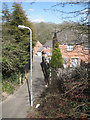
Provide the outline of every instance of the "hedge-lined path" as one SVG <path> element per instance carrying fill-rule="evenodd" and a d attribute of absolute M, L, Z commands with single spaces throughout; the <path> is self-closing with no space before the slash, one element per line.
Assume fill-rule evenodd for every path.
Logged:
<path fill-rule="evenodd" d="M 25 118 L 27 114 L 27 110 L 28 112 L 30 108 L 30 104 L 28 94 L 28 90 L 26 82 L 22 87 L 21 86 L 19 90 L 18 88 L 18 92 L 17 90 L 13 95 L 10 95 L 4 102 L 3 100 L 2 107 L 2 117 L 5 118 Z M 34 56 L 33 65 L 33 100 L 36 100 L 40 95 L 45 88 L 44 78 L 43 75 L 40 64 L 41 60 L 41 57 L 39 56 Z M 30 80 L 30 75 L 28 74 L 27 78 Z"/>

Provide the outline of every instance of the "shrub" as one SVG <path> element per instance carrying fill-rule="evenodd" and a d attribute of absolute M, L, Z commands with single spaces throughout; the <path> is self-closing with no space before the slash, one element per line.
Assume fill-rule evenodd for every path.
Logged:
<path fill-rule="evenodd" d="M 56 42 L 54 46 L 53 52 L 51 60 L 51 64 L 50 65 L 51 67 L 56 69 L 59 68 L 63 68 L 63 61 L 61 52 L 59 46 L 58 42 Z"/>

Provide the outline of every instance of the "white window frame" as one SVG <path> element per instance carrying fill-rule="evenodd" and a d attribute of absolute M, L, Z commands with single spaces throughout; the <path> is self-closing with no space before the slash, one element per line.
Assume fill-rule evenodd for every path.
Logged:
<path fill-rule="evenodd" d="M 63 57 L 63 63 L 66 64 L 68 63 L 67 58 L 68 57 Z"/>
<path fill-rule="evenodd" d="M 68 68 L 68 61 L 67 57 L 63 57 L 63 64 L 64 68 Z"/>
<path fill-rule="evenodd" d="M 76 58 L 72 57 L 71 60 L 70 67 L 78 67 L 79 65 L 79 58 Z M 78 62 L 76 64 L 76 66 L 74 62 Z M 77 59 L 77 61 L 74 60 Z M 72 60 L 73 60 L 73 61 L 72 62 Z"/>
<path fill-rule="evenodd" d="M 68 45 L 67 46 L 67 51 L 73 51 L 74 47 L 74 45 L 70 44 Z"/>
<path fill-rule="evenodd" d="M 52 56 L 52 52 L 49 52 L 49 56 Z"/>

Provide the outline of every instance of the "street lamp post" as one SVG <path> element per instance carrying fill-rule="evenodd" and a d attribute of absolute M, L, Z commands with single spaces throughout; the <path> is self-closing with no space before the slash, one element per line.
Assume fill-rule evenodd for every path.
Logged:
<path fill-rule="evenodd" d="M 33 106 L 33 99 L 32 86 L 32 30 L 30 28 L 23 25 L 18 25 L 18 28 L 25 29 L 25 28 L 30 30 L 30 74 L 31 84 L 30 88 L 31 98 L 31 106 Z"/>

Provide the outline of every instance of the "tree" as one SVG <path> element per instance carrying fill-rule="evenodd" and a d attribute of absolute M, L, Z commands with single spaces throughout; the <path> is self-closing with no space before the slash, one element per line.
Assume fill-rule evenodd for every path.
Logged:
<path fill-rule="evenodd" d="M 52 40 L 52 37 L 54 32 L 55 24 L 51 23 L 46 23 L 43 22 L 39 23 L 34 23 L 35 26 L 37 31 L 37 39 L 43 44 L 47 43 L 46 42 L 46 41 L 51 40 Z M 47 28 L 47 26 L 48 26 L 48 27 Z"/>
<path fill-rule="evenodd" d="M 3 3 L 2 16 L 2 21 L 7 23 L 8 22 L 10 21 L 10 13 L 8 7 L 6 3 Z"/>
<path fill-rule="evenodd" d="M 51 60 L 51 67 L 56 69 L 59 68 L 63 68 L 63 61 L 61 52 L 59 46 L 58 42 L 56 42 L 54 46 L 53 52 Z"/>
<path fill-rule="evenodd" d="M 46 11 L 53 11 L 54 13 L 55 15 L 56 13 L 56 19 L 63 19 L 61 20 L 65 21 L 69 21 L 65 23 L 66 22 L 64 22 L 64 26 L 60 26 L 60 29 L 56 32 L 61 32 L 63 30 L 68 28 L 69 30 L 69 28 L 77 31 L 77 33 L 78 37 L 82 35 L 82 38 L 85 33 L 88 37 L 88 33 L 90 29 L 89 25 L 90 27 L 90 19 L 89 21 L 90 17 L 90 8 L 88 7 L 90 3 L 89 1 L 85 1 L 87 2 L 62 2 L 56 3 L 48 9 L 43 9 Z M 76 8 L 74 11 L 73 6 L 77 6 L 75 7 L 80 8 L 81 5 L 82 7 L 82 8 L 77 10 Z M 68 7 L 72 8 L 71 9 L 66 11 L 64 10 L 68 8 Z M 72 23 L 71 25 L 67 23 L 70 23 L 68 22 Z M 77 22 L 74 22 L 75 21 Z"/>
<path fill-rule="evenodd" d="M 33 41 L 33 48 L 36 42 L 37 37 L 36 32 L 34 25 L 30 22 L 28 20 L 27 15 L 26 17 L 25 12 L 22 7 L 21 4 L 15 3 L 14 3 L 12 7 L 13 7 L 13 11 L 11 17 L 10 26 L 11 24 L 10 29 L 10 31 L 9 31 L 11 35 L 15 35 L 16 42 L 22 42 L 20 41 L 24 40 L 26 44 L 25 38 L 27 38 L 26 41 L 28 39 L 29 40 L 30 36 L 29 38 L 30 32 L 30 31 L 26 29 L 22 30 L 23 29 L 18 29 L 18 25 L 24 25 L 31 28 L 32 30 L 33 35 L 32 33 L 32 35 L 33 39 L 32 37 Z M 28 42 L 29 45 L 29 41 Z M 29 46 L 28 47 L 29 49 Z"/>
<path fill-rule="evenodd" d="M 34 34 L 35 29 L 34 28 L 33 24 L 29 22 L 27 17 L 26 17 L 25 13 L 22 8 L 20 4 L 14 3 L 13 6 L 13 11 L 10 18 L 10 23 L 9 21 L 7 28 L 3 23 L 2 30 L 3 43 L 2 52 L 2 68 L 3 76 L 10 76 L 12 72 L 15 73 L 15 72 L 19 73 L 20 71 L 20 73 L 24 72 L 24 68 L 25 66 L 28 62 L 30 58 L 29 50 L 30 46 L 29 41 L 30 43 L 30 31 L 25 29 L 23 30 L 18 28 L 18 25 L 24 25 L 31 28 L 33 32 L 33 47 L 34 47 L 36 40 L 36 33 Z"/>

